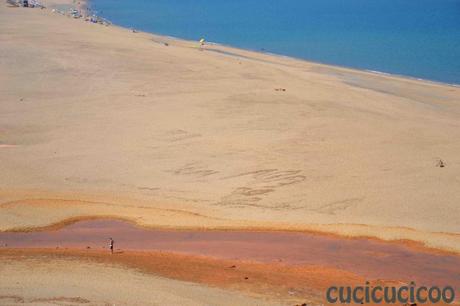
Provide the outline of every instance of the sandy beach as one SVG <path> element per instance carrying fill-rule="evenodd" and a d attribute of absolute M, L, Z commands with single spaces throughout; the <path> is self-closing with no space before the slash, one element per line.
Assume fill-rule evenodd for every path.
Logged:
<path fill-rule="evenodd" d="M 47 252 L 22 255 L 21 261 L 17 259 L 18 253 L 10 254 L 0 254 L 1 274 L 9 276 L 0 278 L 0 305 L 7 305 L 198 305 L 281 305 L 261 298 L 256 298 L 232 291 L 197 285 L 190 282 L 172 280 L 144 273 L 135 269 L 120 268 L 112 263 L 99 263 L 86 257 L 80 260 L 75 255 L 69 256 L 61 256 Z M 27 278 L 23 277 L 26 272 Z"/>
<path fill-rule="evenodd" d="M 143 227 L 174 230 L 253 230 L 319 233 L 343 238 L 366 237 L 456 254 L 460 253 L 460 87 L 330 66 L 210 44 L 200 50 L 198 43 L 91 23 L 54 13 L 51 9 L 57 5 L 78 5 L 69 1 L 45 1 L 46 9 L 13 8 L 4 2 L 0 4 L 0 182 L 0 231 L 31 231 L 81 219 L 109 217 L 133 222 Z M 97 305 L 112 303 L 132 305 L 141 304 L 158 293 L 157 305 L 240 305 L 281 304 L 301 302 L 284 297 L 267 299 L 263 292 L 201 282 L 136 270 L 121 263 L 92 260 L 80 255 L 61 254 L 56 264 L 49 263 L 50 250 L 32 251 L 3 248 L 0 254 L 1 267 L 0 288 L 0 304 L 47 303 L 82 304 L 78 297 Z M 43 290 L 31 290 L 44 275 L 49 271 L 49 283 L 63 281 L 69 272 L 75 275 L 59 295 Z M 129 297 L 110 285 L 111 279 L 120 279 L 136 293 Z M 99 271 L 92 280 L 73 294 L 69 294 L 89 270 Z M 26 281 L 21 275 L 32 266 L 36 266 Z M 25 252 L 27 259 L 20 260 L 16 252 Z M 364 278 L 356 273 L 356 281 Z"/>

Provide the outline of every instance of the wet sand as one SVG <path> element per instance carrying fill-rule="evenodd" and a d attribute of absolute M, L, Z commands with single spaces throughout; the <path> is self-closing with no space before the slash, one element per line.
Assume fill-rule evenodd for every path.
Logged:
<path fill-rule="evenodd" d="M 406 283 L 414 281 L 418 284 L 430 286 L 434 285 L 443 286 L 449 285 L 460 289 L 460 256 L 406 245 L 402 243 L 391 243 L 377 240 L 361 239 L 343 239 L 337 236 L 304 233 L 223 231 L 170 231 L 141 228 L 125 221 L 113 220 L 88 220 L 75 223 L 56 230 L 44 230 L 36 232 L 0 232 L 0 244 L 12 252 L 14 248 L 56 249 L 87 250 L 108 253 L 108 237 L 115 239 L 116 253 L 127 253 L 123 256 L 147 256 L 138 252 L 162 252 L 182 254 L 182 258 L 201 256 L 226 261 L 228 266 L 242 262 L 259 263 L 267 267 L 266 273 L 269 274 L 270 266 L 284 265 L 292 267 L 323 267 L 327 271 L 343 271 L 358 278 L 373 281 L 379 280 Z M 334 276 L 327 282 L 334 284 Z"/>

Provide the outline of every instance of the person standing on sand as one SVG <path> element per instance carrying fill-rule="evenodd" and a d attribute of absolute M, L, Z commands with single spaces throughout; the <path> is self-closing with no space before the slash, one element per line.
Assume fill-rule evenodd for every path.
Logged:
<path fill-rule="evenodd" d="M 113 254 L 114 242 L 114 241 L 111 237 L 109 241 L 109 245 L 111 253 L 112 254 Z"/>

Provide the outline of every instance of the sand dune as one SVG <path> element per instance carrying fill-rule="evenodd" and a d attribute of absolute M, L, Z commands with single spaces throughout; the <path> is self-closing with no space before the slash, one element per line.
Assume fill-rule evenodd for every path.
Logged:
<path fill-rule="evenodd" d="M 98 215 L 124 217 L 144 225 L 165 227 L 266 228 L 328 231 L 349 235 L 375 236 L 386 239 L 412 239 L 445 249 L 460 251 L 459 215 L 460 88 L 339 68 L 219 46 L 207 46 L 204 51 L 197 50 L 197 43 L 171 39 L 115 27 L 106 27 L 68 18 L 47 10 L 11 8 L 4 3 L 0 5 L 0 169 L 0 230 L 43 226 L 69 218 Z M 436 167 L 439 159 L 444 160 L 445 168 Z"/>

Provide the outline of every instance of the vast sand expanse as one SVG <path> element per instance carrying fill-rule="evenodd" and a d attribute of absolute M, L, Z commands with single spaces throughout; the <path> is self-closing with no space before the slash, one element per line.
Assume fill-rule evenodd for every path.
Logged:
<path fill-rule="evenodd" d="M 443 250 L 460 252 L 460 88 L 446 85 L 329 66 L 215 45 L 207 45 L 200 52 L 197 42 L 185 41 L 72 19 L 45 9 L 13 8 L 2 2 L 0 11 L 0 230 L 26 230 L 89 217 L 113 217 L 130 220 L 144 226 L 178 229 L 250 229 L 316 231 L 349 236 L 365 236 L 389 240 L 410 240 Z M 53 265 L 34 253 L 26 260 L 2 254 L 0 273 L 9 279 L 0 278 L 0 295 L 8 303 L 81 303 L 76 299 L 67 301 L 69 290 L 58 296 L 42 291 L 35 293 L 29 290 L 43 281 L 60 283 L 69 273 L 74 275 L 66 286 L 73 289 L 91 271 L 97 271 L 98 281 L 86 283 L 74 297 L 83 296 L 94 304 L 111 302 L 133 304 L 137 302 L 113 287 L 113 279 L 121 279 L 144 302 L 152 294 L 160 294 L 158 304 L 222 304 L 257 305 L 261 300 L 240 293 L 146 275 L 132 269 L 90 261 L 85 263 L 65 256 Z M 45 2 L 48 6 L 70 4 L 67 0 Z M 30 271 L 27 281 L 15 287 L 26 271 Z M 141 287 L 147 278 L 152 287 Z M 437 166 L 441 158 L 445 167 Z M 99 290 L 91 296 L 91 288 Z"/>
<path fill-rule="evenodd" d="M 64 17 L 49 10 L 10 8 L 4 3 L 0 5 L 1 72 L 0 77 L 0 213 L 0 229 L 43 226 L 71 217 L 106 215 L 125 217 L 144 225 L 178 227 L 258 227 L 282 229 L 307 229 L 386 238 L 406 238 L 425 242 L 433 246 L 460 250 L 458 219 L 460 215 L 460 88 L 338 68 L 217 46 L 208 46 L 200 52 L 196 43 L 174 40 L 115 27 L 106 27 Z M 441 158 L 447 167 L 435 167 Z"/>

